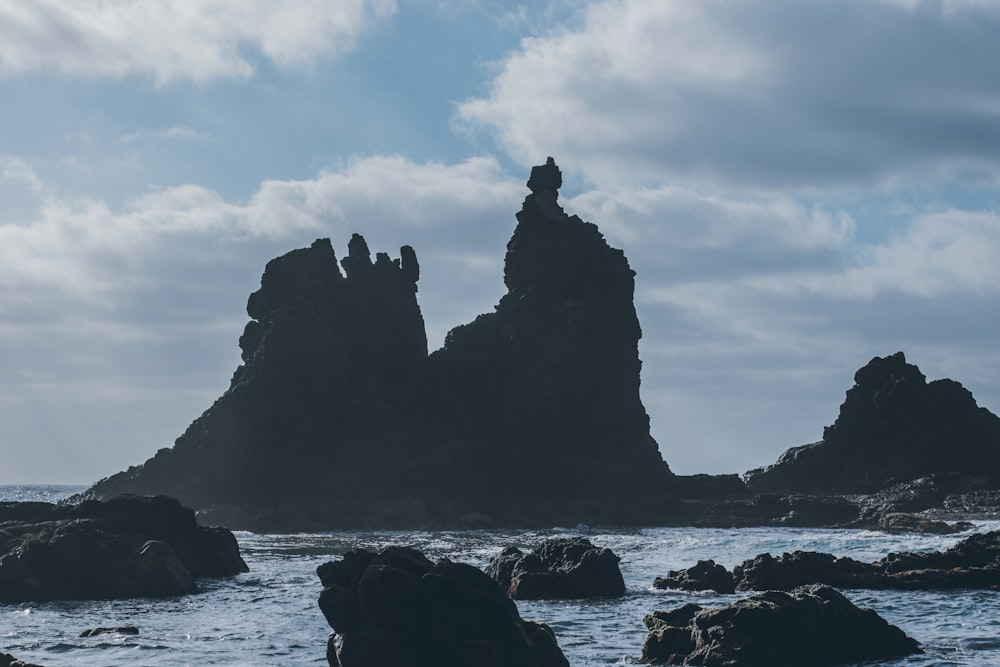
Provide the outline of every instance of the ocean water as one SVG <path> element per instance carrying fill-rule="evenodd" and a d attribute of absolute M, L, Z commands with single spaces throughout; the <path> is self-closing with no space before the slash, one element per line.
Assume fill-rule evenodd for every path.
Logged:
<path fill-rule="evenodd" d="M 802 529 L 703 529 L 667 528 L 627 529 L 577 527 L 535 531 L 405 532 L 350 532 L 286 535 L 236 534 L 250 572 L 231 579 L 202 580 L 200 594 L 162 600 L 147 599 L 0 605 L 0 651 L 49 667 L 82 666 L 325 665 L 325 643 L 330 630 L 316 603 L 321 589 L 315 567 L 355 547 L 377 549 L 390 545 L 410 545 L 422 550 L 431 558 L 444 557 L 482 566 L 505 546 L 531 547 L 551 536 L 581 535 L 618 553 L 628 591 L 622 599 L 517 603 L 521 616 L 551 624 L 565 654 L 574 667 L 600 667 L 632 664 L 639 658 L 646 633 L 641 618 L 655 609 L 670 609 L 692 601 L 705 606 L 726 604 L 744 595 L 655 591 L 651 585 L 655 577 L 710 557 L 730 568 L 762 552 L 780 553 L 797 549 L 822 551 L 872 561 L 891 551 L 931 551 L 947 548 L 966 536 L 889 535 L 865 531 Z M 944 592 L 843 591 L 854 603 L 871 608 L 921 642 L 925 654 L 873 665 L 907 667 L 1000 665 L 1000 592 L 971 590 Z M 74 487 L 0 487 L 0 499 L 54 500 L 81 489 Z M 139 636 L 78 637 L 86 628 L 138 625 Z M 977 523 L 976 531 L 1000 529 L 1000 522 Z"/>

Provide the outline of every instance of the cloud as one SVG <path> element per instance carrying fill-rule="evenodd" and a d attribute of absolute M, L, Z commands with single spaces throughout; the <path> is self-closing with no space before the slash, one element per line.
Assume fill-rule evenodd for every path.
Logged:
<path fill-rule="evenodd" d="M 0 74 L 10 75 L 44 71 L 67 75 L 118 79 L 129 75 L 152 76 L 159 86 L 184 80 L 203 83 L 218 79 L 246 79 L 255 72 L 251 52 L 256 52 L 283 68 L 308 66 L 321 57 L 335 56 L 351 49 L 359 35 L 376 22 L 392 16 L 396 9 L 395 0 L 294 0 L 278 3 L 262 0 L 177 0 L 169 3 L 156 0 L 80 0 L 69 3 L 56 0 L 39 0 L 28 3 L 0 3 Z"/>
<path fill-rule="evenodd" d="M 900 3 L 871 0 L 755 0 L 733 3 L 675 0 L 624 0 L 592 3 L 577 25 L 558 27 L 545 36 L 523 39 L 520 48 L 504 59 L 487 95 L 466 100 L 457 110 L 459 122 L 488 131 L 503 149 L 526 166 L 542 155 L 554 155 L 600 187 L 668 182 L 702 188 L 827 191 L 856 186 L 920 187 L 950 182 L 997 184 L 1000 157 L 992 147 L 1000 143 L 1000 88 L 993 64 L 1000 61 L 1000 4 L 994 2 Z"/>
<path fill-rule="evenodd" d="M 152 190 L 118 207 L 96 199 L 61 199 L 51 194 L 26 161 L 9 155 L 0 163 L 22 189 L 39 188 L 33 214 L 0 227 L 0 345 L 11 359 L 0 371 L 0 415 L 13 437 L 43 447 L 45 438 L 68 443 L 87 438 L 120 442 L 77 474 L 91 479 L 140 461 L 169 442 L 224 389 L 240 357 L 236 340 L 247 318 L 243 308 L 268 259 L 327 235 L 341 256 L 352 231 L 364 233 L 372 249 L 396 255 L 401 244 L 414 245 L 421 264 L 420 299 L 432 348 L 440 344 L 447 330 L 491 309 L 503 292 L 502 260 L 525 187 L 490 156 L 453 163 L 417 162 L 398 156 L 358 157 L 299 180 L 265 180 L 246 201 L 231 201 L 215 190 L 194 184 Z M 1000 324 L 1000 278 L 992 258 L 1000 255 L 1000 219 L 992 211 L 910 206 L 894 234 L 865 241 L 855 217 L 836 207 L 775 194 L 721 196 L 682 185 L 589 189 L 561 200 L 566 210 L 598 224 L 611 244 L 624 250 L 637 274 L 636 299 L 642 328 L 643 398 L 667 460 L 678 472 L 738 471 L 771 462 L 783 448 L 816 439 L 833 419 L 854 371 L 872 357 L 903 350 L 931 377 L 952 376 L 965 382 L 985 406 L 996 408 L 995 331 Z M 38 429 L 35 414 L 66 412 L 67 422 Z M 120 427 L 142 444 L 130 451 L 112 431 Z M 108 415 L 107 423 L 80 416 L 96 412 Z M 170 405 L 159 417 L 150 405 Z"/>
<path fill-rule="evenodd" d="M 24 186 L 32 193 L 39 194 L 44 190 L 42 183 L 34 169 L 28 161 L 17 156 L 0 154 L 0 183 L 6 183 Z"/>

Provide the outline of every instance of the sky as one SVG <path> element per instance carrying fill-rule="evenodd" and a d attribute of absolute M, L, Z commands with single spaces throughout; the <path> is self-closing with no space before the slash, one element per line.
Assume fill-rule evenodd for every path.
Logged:
<path fill-rule="evenodd" d="M 785 448 L 821 439 L 862 364 L 900 350 L 929 377 L 957 379 L 994 413 L 1000 404 L 1000 0 L 542 0 L 530 4 L 478 0 L 0 0 L 0 483 L 89 483 L 145 460 L 173 440 L 225 390 L 237 365 L 246 303 L 269 259 L 328 236 L 341 257 L 353 232 L 363 233 L 374 252 L 414 246 L 422 268 L 418 295 L 433 350 L 449 329 L 491 310 L 503 293 L 502 262 L 531 167 L 553 155 L 565 178 L 559 201 L 568 212 L 595 223 L 637 272 L 635 299 L 641 325 L 642 398 L 664 458 L 676 473 L 738 473 L 773 462 Z"/>

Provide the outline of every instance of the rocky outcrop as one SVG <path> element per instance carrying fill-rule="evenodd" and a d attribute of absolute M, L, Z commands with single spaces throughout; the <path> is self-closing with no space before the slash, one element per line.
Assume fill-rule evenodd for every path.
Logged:
<path fill-rule="evenodd" d="M 511 599 L 535 600 L 540 599 L 576 599 L 596 597 L 614 597 L 624 595 L 625 585 L 619 566 L 620 558 L 609 549 L 596 547 L 585 538 L 557 538 L 545 541 L 537 548 L 526 554 L 516 547 L 508 547 L 492 559 L 486 569 L 487 573 Z"/>
<path fill-rule="evenodd" d="M 169 494 L 200 510 L 214 509 L 214 517 L 225 524 L 277 530 L 299 517 L 288 529 L 338 525 L 337 517 L 358 519 L 371 509 L 375 498 L 396 496 L 407 471 L 396 465 L 414 437 L 412 415 L 417 376 L 426 360 L 427 349 L 422 317 L 416 301 L 417 261 L 412 249 L 404 246 L 397 261 L 380 252 L 373 262 L 363 237 L 353 236 L 341 271 L 330 240 L 322 239 L 267 263 L 259 290 L 250 295 L 246 309 L 251 318 L 240 339 L 243 363 L 235 372 L 229 390 L 187 429 L 171 449 L 161 449 L 151 460 L 95 484 L 89 495 L 106 498 L 123 492 Z"/>
<path fill-rule="evenodd" d="M 328 643 L 328 661 L 331 667 L 380 667 L 394 665 L 469 667 L 569 667 L 549 626 L 521 619 L 513 602 L 478 568 L 444 559 L 433 564 L 414 548 L 391 547 L 378 554 L 364 550 L 349 551 L 341 560 L 323 564 L 316 570 L 324 587 L 318 603 L 333 632 Z"/>
<path fill-rule="evenodd" d="M 557 202 L 561 173 L 552 160 L 532 170 L 526 197 L 506 253 L 504 278 L 508 291 L 493 311 L 449 332 L 443 348 L 429 355 L 415 287 L 420 273 L 414 250 L 404 245 L 397 260 L 379 252 L 374 261 L 362 236 L 354 235 L 340 264 L 328 239 L 270 261 L 246 309 L 251 318 L 240 340 L 243 363 L 235 372 L 230 387 L 174 444 L 145 463 L 98 482 L 87 494 L 101 499 L 121 493 L 166 493 L 203 512 L 208 521 L 261 531 L 370 527 L 414 528 L 432 525 L 576 525 L 580 523 L 652 523 L 673 512 L 672 476 L 649 432 L 649 420 L 639 396 L 638 320 L 633 304 L 634 275 L 622 251 L 610 247 L 595 225 L 566 214 Z"/>
<path fill-rule="evenodd" d="M 447 477 L 486 491 L 476 509 L 490 516 L 512 508 L 550 524 L 659 522 L 671 511 L 661 502 L 672 477 L 649 433 L 649 419 L 640 400 L 638 344 L 641 331 L 633 303 L 634 275 L 623 252 L 608 245 L 596 225 L 566 214 L 557 202 L 562 174 L 550 158 L 546 165 L 534 167 L 527 185 L 532 192 L 525 200 L 505 257 L 504 281 L 508 291 L 493 311 L 449 332 L 443 348 L 429 357 L 433 390 L 440 398 L 433 439 L 452 443 L 457 459 Z"/>
<path fill-rule="evenodd" d="M 1000 418 L 978 405 L 970 392 L 957 382 L 947 379 L 928 382 L 916 366 L 906 362 L 902 351 L 887 357 L 873 359 L 855 374 L 855 384 L 847 393 L 836 422 L 825 429 L 820 442 L 788 449 L 774 465 L 746 472 L 745 480 L 754 493 L 784 491 L 808 493 L 875 493 L 889 487 L 936 475 L 950 476 L 953 483 L 947 492 L 954 493 L 984 485 L 990 488 L 1000 488 Z M 922 507 L 909 507 L 908 512 L 932 506 L 926 504 Z"/>
<path fill-rule="evenodd" d="M 761 554 L 735 567 L 728 578 L 722 567 L 710 562 L 700 562 L 691 569 L 672 572 L 655 580 L 653 586 L 662 589 L 698 589 L 729 593 L 734 590 L 777 590 L 788 591 L 804 585 L 823 584 L 846 589 L 899 590 L 945 590 L 963 588 L 1000 590 L 1000 531 L 971 535 L 946 551 L 929 553 L 891 553 L 873 564 L 817 552 L 797 551 L 776 557 L 770 554 Z M 690 587 L 687 582 L 698 582 Z"/>
<path fill-rule="evenodd" d="M 859 608 L 837 591 L 827 586 L 808 586 L 791 592 L 771 591 L 742 600 L 725 607 L 704 609 L 693 603 L 672 611 L 658 611 L 645 617 L 644 621 L 649 631 L 639 663 L 647 664 L 702 665 L 706 667 L 756 667 L 762 665 L 773 667 L 828 666 L 897 658 L 920 652 L 918 644 L 897 627 L 889 624 L 873 610 Z"/>
<path fill-rule="evenodd" d="M 197 578 L 230 576 L 247 570 L 234 537 L 227 529 L 197 526 L 193 512 L 172 499 L 164 497 L 119 497 L 107 502 L 88 501 L 78 505 L 53 505 L 46 503 L 0 503 L 0 602 L 13 603 L 67 599 L 114 599 L 136 597 L 161 597 L 195 593 Z"/>
<path fill-rule="evenodd" d="M 712 559 L 700 561 L 691 568 L 675 571 L 669 571 L 665 577 L 656 577 L 652 587 L 663 590 L 713 591 L 725 594 L 730 594 L 736 591 L 734 576 L 723 566 L 718 564 Z"/>

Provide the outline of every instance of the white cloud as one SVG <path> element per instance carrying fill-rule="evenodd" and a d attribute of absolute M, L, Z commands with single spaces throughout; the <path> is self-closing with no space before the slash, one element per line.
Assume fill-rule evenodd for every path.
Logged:
<path fill-rule="evenodd" d="M 489 131 L 505 151 L 527 166 L 543 155 L 553 155 L 600 187 L 667 182 L 724 190 L 788 189 L 826 192 L 843 186 L 937 186 L 948 181 L 995 183 L 1000 172 L 1000 157 L 991 147 L 1000 143 L 1000 117 L 994 112 L 1000 98 L 994 64 L 1000 60 L 1000 3 L 948 3 L 949 11 L 921 11 L 874 0 L 754 0 L 736 3 L 682 0 L 610 0 L 589 5 L 579 25 L 558 28 L 545 36 L 523 40 L 520 48 L 506 58 L 487 95 L 466 101 L 457 109 L 460 122 Z"/>
<path fill-rule="evenodd" d="M 35 170 L 27 160 L 17 156 L 0 154 L 0 182 L 4 182 L 25 187 L 32 193 L 39 194 L 44 191 L 44 187 Z"/>
<path fill-rule="evenodd" d="M 0 4 L 0 75 L 47 71 L 76 76 L 119 78 L 132 75 L 153 76 L 159 85 L 185 80 L 203 83 L 217 79 L 245 79 L 255 71 L 248 50 L 256 50 L 281 67 L 308 66 L 318 58 L 340 54 L 352 48 L 359 35 L 373 23 L 393 15 L 396 8 L 394 0 L 293 0 L 278 3 L 265 0 L 78 0 L 69 3 L 58 0 L 34 0 L 30 2 L 7 2 Z"/>

